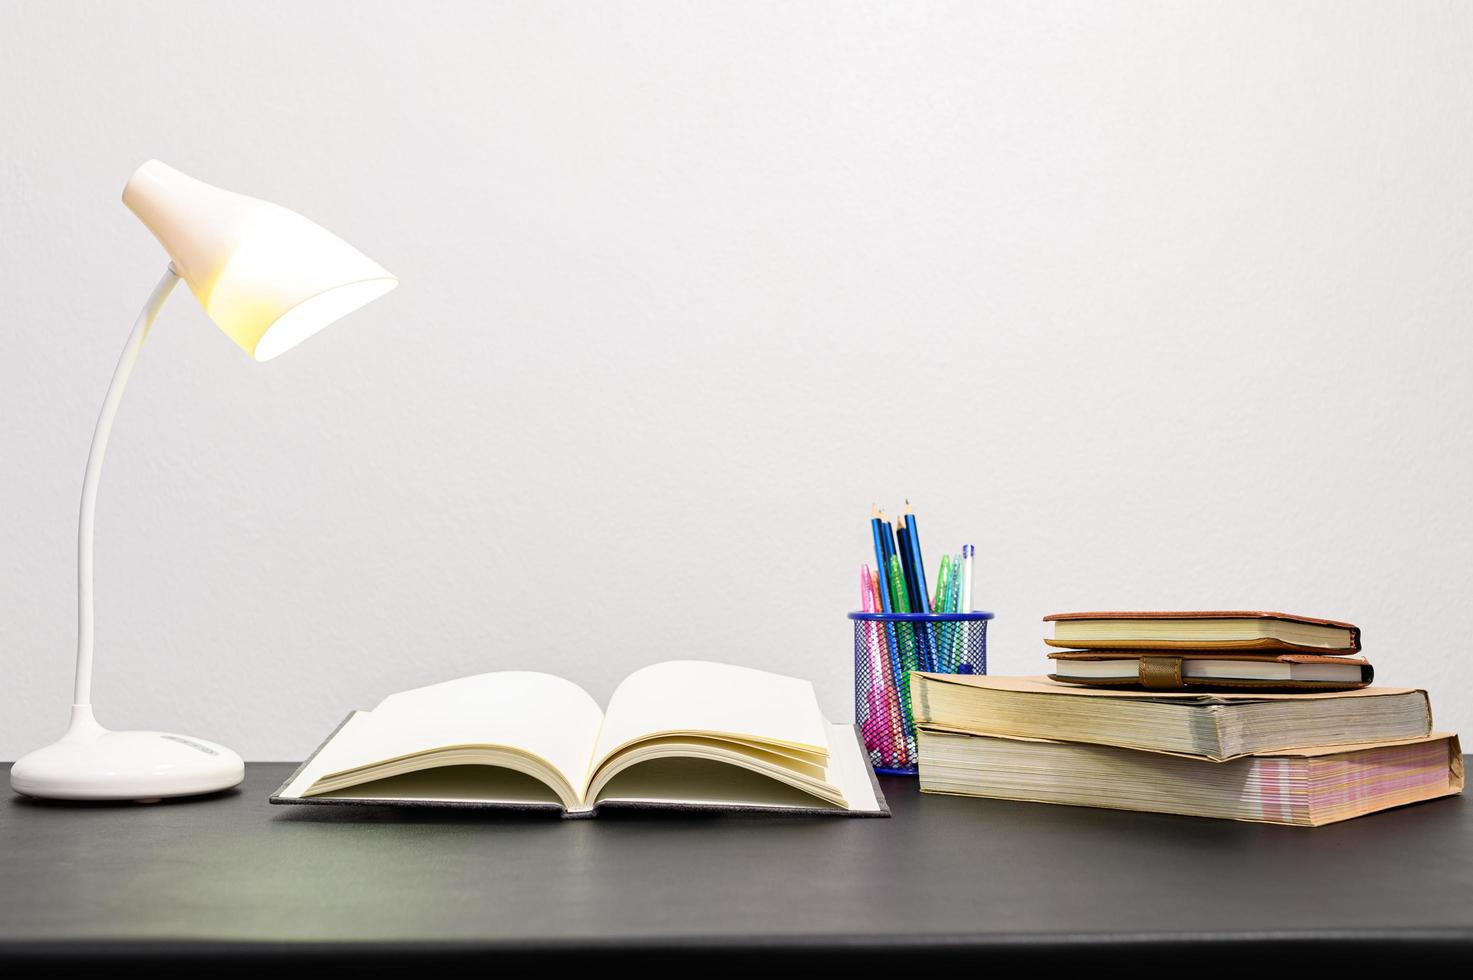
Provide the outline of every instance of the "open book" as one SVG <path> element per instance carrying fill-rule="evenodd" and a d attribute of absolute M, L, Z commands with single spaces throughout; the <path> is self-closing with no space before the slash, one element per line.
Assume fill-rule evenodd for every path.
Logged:
<path fill-rule="evenodd" d="M 274 803 L 352 802 L 558 808 L 569 816 L 585 816 L 606 805 L 711 809 L 761 809 L 883 816 L 889 813 L 853 727 L 827 723 L 809 682 L 742 667 L 695 661 L 674 661 L 641 668 L 618 685 L 605 711 L 580 687 L 554 675 L 520 671 L 486 673 L 391 695 L 371 711 L 355 711 L 270 799 Z"/>

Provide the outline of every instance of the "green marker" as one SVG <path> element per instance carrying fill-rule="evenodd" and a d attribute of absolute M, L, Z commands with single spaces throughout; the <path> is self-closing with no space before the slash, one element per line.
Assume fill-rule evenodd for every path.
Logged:
<path fill-rule="evenodd" d="M 933 613 L 945 613 L 954 611 L 949 608 L 950 582 L 952 571 L 949 555 L 944 555 L 939 565 L 936 586 L 933 596 Z M 935 623 L 936 645 L 938 654 L 936 668 L 940 672 L 946 673 L 951 671 L 948 661 L 955 623 Z"/>
<path fill-rule="evenodd" d="M 918 669 L 915 634 L 911 623 L 901 622 L 895 624 L 900 646 L 900 657 L 904 682 L 899 686 L 904 718 L 908 729 L 913 726 L 909 689 L 909 672 Z M 892 611 L 898 613 L 910 613 L 903 571 L 898 555 L 891 555 L 889 559 L 889 573 L 888 578 L 891 594 Z"/>
<path fill-rule="evenodd" d="M 941 613 L 952 611 L 947 608 L 949 596 L 950 568 L 950 555 L 943 555 L 938 570 L 936 589 L 934 593 L 932 612 Z"/>

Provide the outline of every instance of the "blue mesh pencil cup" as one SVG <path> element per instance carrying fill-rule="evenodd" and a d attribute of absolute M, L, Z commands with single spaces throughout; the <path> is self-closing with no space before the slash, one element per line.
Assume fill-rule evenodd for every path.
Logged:
<path fill-rule="evenodd" d="M 871 763 L 878 773 L 913 775 L 917 772 L 915 735 L 907 675 L 911 670 L 958 674 L 985 674 L 987 670 L 986 644 L 988 623 L 994 613 L 981 611 L 965 613 L 880 613 L 852 612 L 847 615 L 854 625 L 855 713 Z"/>

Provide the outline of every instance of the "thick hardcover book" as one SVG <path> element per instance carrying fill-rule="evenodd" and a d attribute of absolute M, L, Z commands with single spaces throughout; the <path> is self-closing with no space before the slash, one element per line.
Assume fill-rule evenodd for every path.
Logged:
<path fill-rule="evenodd" d="M 851 816 L 890 815 L 854 726 L 830 724 L 823 718 L 811 685 L 801 680 L 735 666 L 679 660 L 647 667 L 624 679 L 604 710 L 577 685 L 549 674 L 515 671 L 484 674 L 391 695 L 371 711 L 353 712 L 271 798 L 271 803 L 473 807 L 559 811 L 567 817 L 585 817 L 607 808 L 733 810 Z"/>
<path fill-rule="evenodd" d="M 1107 611 L 1060 613 L 1044 616 L 1044 621 L 1054 623 L 1055 636 L 1045 642 L 1055 647 L 1097 649 L 1285 650 L 1324 654 L 1353 653 L 1361 649 L 1360 628 L 1347 622 L 1259 610 L 1194 610 L 1190 611 Z"/>
<path fill-rule="evenodd" d="M 1434 733 L 1416 740 L 1289 749 L 1215 762 L 1095 745 L 967 735 L 921 728 L 918 735 L 920 789 L 925 792 L 1177 814 L 1299 826 L 1320 826 L 1394 807 L 1460 793 L 1464 782 L 1463 760 L 1456 735 Z"/>
<path fill-rule="evenodd" d="M 1313 745 L 1347 744 L 1421 737 L 1433 730 L 1430 704 L 1425 690 L 1371 687 L 1341 692 L 1249 692 L 1162 691 L 1082 687 L 1038 677 L 950 675 L 913 672 L 910 678 L 915 724 L 975 734 L 1090 743 L 1188 755 L 1218 761 L 1255 753 Z"/>

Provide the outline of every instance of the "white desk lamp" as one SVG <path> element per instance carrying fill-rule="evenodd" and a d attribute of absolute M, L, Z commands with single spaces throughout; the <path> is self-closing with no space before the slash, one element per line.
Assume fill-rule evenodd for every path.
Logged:
<path fill-rule="evenodd" d="M 69 727 L 60 741 L 22 757 L 12 768 L 11 785 L 22 794 L 56 799 L 101 800 L 148 799 L 213 792 L 237 785 L 243 778 L 243 762 L 235 752 L 202 739 L 152 731 L 108 731 L 95 720 L 91 703 L 93 652 L 93 531 L 96 489 L 109 435 L 125 387 L 155 317 L 179 278 L 183 278 L 210 318 L 249 355 L 261 362 L 285 352 L 332 322 L 391 290 L 398 282 L 390 273 L 324 228 L 283 207 L 209 186 L 155 160 L 140 166 L 124 188 L 123 201 L 161 242 L 172 262 L 136 321 L 110 382 L 92 440 L 81 497 L 78 550 L 79 624 L 74 696 Z"/>

